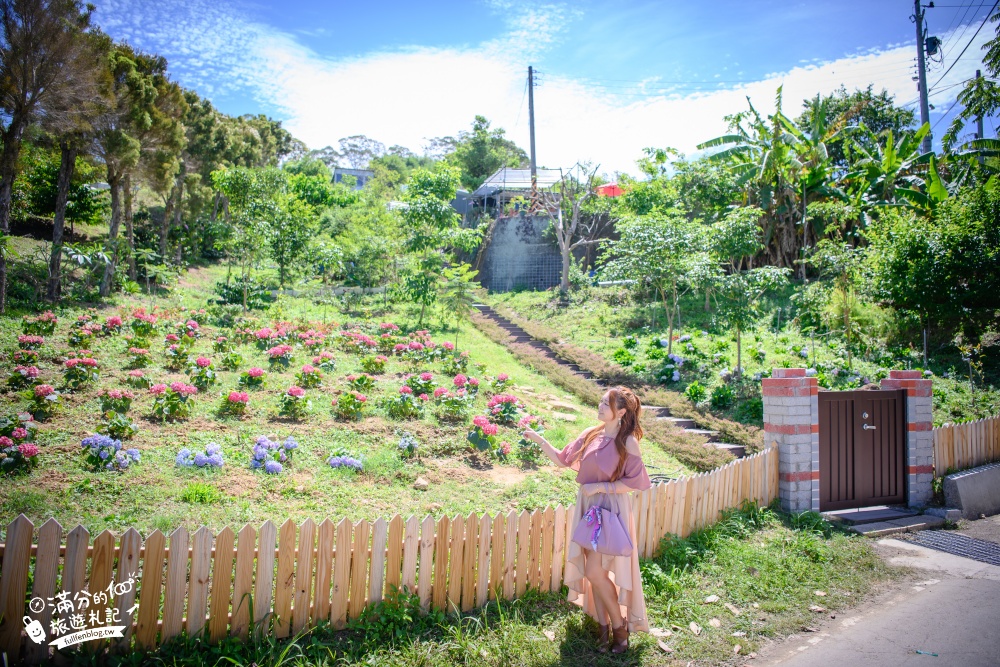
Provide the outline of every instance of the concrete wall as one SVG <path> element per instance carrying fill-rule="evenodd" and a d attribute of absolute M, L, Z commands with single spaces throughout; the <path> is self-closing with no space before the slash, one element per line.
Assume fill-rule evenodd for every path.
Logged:
<path fill-rule="evenodd" d="M 497 221 L 478 276 L 483 286 L 491 291 L 502 292 L 520 288 L 547 289 L 559 285 L 561 270 L 561 260 L 557 246 L 553 243 L 542 239 L 543 232 L 550 225 L 550 218 L 545 214 L 533 216 L 519 215 L 502 218 Z"/>
<path fill-rule="evenodd" d="M 774 368 L 771 377 L 762 379 L 762 390 L 764 409 L 764 441 L 767 446 L 776 441 L 779 454 L 779 498 L 783 510 L 790 512 L 818 511 L 820 498 L 819 479 L 818 401 L 818 386 L 816 377 L 807 377 L 805 368 Z"/>
<path fill-rule="evenodd" d="M 1000 463 L 994 463 L 946 476 L 943 481 L 946 507 L 960 509 L 963 518 L 973 520 L 978 519 L 982 515 L 991 516 L 1000 513 Z"/>
<path fill-rule="evenodd" d="M 887 390 L 905 389 L 906 395 L 907 442 L 906 446 L 908 507 L 923 507 L 932 499 L 933 464 L 932 381 L 924 378 L 920 371 L 910 370 L 892 370 L 886 379 L 881 380 L 881 388 Z"/>

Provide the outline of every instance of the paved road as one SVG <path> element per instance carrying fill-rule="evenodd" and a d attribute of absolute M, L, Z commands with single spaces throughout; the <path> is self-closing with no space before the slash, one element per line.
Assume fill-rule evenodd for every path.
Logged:
<path fill-rule="evenodd" d="M 785 667 L 825 667 L 829 665 L 845 665 L 851 667 L 1000 667 L 1000 567 L 994 566 L 936 551 L 898 540 L 884 539 L 876 547 L 890 563 L 915 568 L 918 578 L 905 587 L 860 608 L 843 614 L 819 628 L 821 632 L 798 635 L 768 648 L 755 663 Z M 973 523 L 962 532 L 972 537 L 1000 542 L 1000 515 Z M 919 654 L 918 650 L 938 655 Z"/>

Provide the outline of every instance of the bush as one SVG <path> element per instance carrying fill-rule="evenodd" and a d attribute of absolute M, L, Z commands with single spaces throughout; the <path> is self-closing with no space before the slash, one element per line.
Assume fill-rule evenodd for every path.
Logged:
<path fill-rule="evenodd" d="M 367 397 L 356 391 L 349 391 L 341 394 L 332 404 L 337 418 L 346 421 L 356 421 L 360 420 L 363 414 L 364 405 L 367 401 Z"/>
<path fill-rule="evenodd" d="M 248 277 L 232 279 L 228 284 L 224 282 L 216 283 L 215 292 L 220 298 L 216 301 L 220 304 L 228 304 L 243 305 L 244 287 L 246 288 L 246 305 L 248 310 L 263 310 L 268 308 L 273 299 L 264 282 Z"/>
<path fill-rule="evenodd" d="M 120 440 L 127 440 L 132 438 L 138 431 L 133 421 L 123 413 L 114 411 L 109 411 L 105 413 L 105 418 L 98 427 L 98 433 Z"/>
<path fill-rule="evenodd" d="M 280 405 L 279 414 L 284 417 L 295 420 L 300 420 L 306 416 L 311 406 L 311 401 L 306 397 L 306 393 L 303 388 L 296 386 L 292 386 L 286 392 L 282 394 L 279 400 Z"/>
<path fill-rule="evenodd" d="M 702 402 L 705 398 L 707 394 L 707 389 L 697 380 L 688 385 L 688 386 L 685 390 L 685 395 L 692 403 L 697 404 Z"/>
<path fill-rule="evenodd" d="M 761 422 L 763 418 L 763 402 L 761 398 L 757 397 L 740 402 L 734 413 L 734 419 L 742 423 L 747 423 L 751 424 Z"/>
<path fill-rule="evenodd" d="M 711 407 L 715 409 L 727 409 L 732 405 L 734 398 L 734 391 L 729 385 L 723 384 L 715 387 L 712 391 L 710 401 Z"/>
<path fill-rule="evenodd" d="M 635 355 L 627 349 L 623 348 L 619 348 L 612 355 L 615 362 L 624 367 L 631 366 L 635 360 Z"/>

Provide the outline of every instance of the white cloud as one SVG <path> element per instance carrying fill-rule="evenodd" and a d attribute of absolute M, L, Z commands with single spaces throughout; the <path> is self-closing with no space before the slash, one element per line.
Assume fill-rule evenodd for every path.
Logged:
<path fill-rule="evenodd" d="M 565 30 L 580 14 L 560 4 L 526 6 L 509 0 L 494 0 L 490 5 L 505 16 L 507 30 L 500 38 L 469 47 L 437 48 L 418 46 L 333 60 L 304 47 L 294 36 L 241 18 L 236 8 L 213 2 L 131 3 L 127 0 L 111 0 L 97 13 L 98 22 L 113 34 L 129 34 L 139 47 L 166 54 L 176 77 L 185 85 L 219 94 L 243 91 L 278 111 L 287 128 L 313 148 L 336 144 L 338 138 L 363 133 L 388 145 L 400 144 L 419 151 L 428 137 L 454 134 L 469 127 L 474 115 L 484 114 L 527 150 L 526 65 L 563 37 Z M 560 76 L 553 65 L 543 69 L 542 85 L 535 90 L 537 148 L 540 165 L 569 167 L 579 159 L 600 162 L 603 171 L 635 171 L 634 163 L 646 146 L 671 146 L 690 154 L 698 143 L 725 131 L 723 116 L 746 108 L 747 95 L 761 112 L 771 112 L 777 86 L 783 86 L 786 113 L 797 115 L 802 100 L 844 85 L 849 89 L 875 84 L 905 103 L 916 97 L 913 70 L 914 46 L 894 44 L 883 49 L 865 48 L 856 54 L 825 63 L 806 61 L 787 71 L 768 74 L 763 80 L 746 84 L 705 84 L 709 90 L 670 89 L 649 79 L 630 91 L 602 87 Z M 939 114 L 949 107 L 960 87 L 951 85 L 971 77 L 979 65 L 979 47 L 993 35 L 985 29 L 930 96 Z M 935 83 L 945 67 L 937 67 L 928 76 Z M 533 52 L 526 54 L 521 45 L 533 42 Z M 934 134 L 944 133 L 944 122 Z"/>

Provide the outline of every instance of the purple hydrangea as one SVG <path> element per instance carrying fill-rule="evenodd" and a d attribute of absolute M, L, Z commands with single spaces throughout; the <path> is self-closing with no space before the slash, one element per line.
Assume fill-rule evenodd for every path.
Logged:
<path fill-rule="evenodd" d="M 184 467 L 223 467 L 223 462 L 222 451 L 220 446 L 214 443 L 210 443 L 206 448 L 204 452 L 193 452 L 187 448 L 183 448 L 177 455 L 175 459 L 177 465 Z"/>
<path fill-rule="evenodd" d="M 359 471 L 363 471 L 363 462 L 356 458 L 346 455 L 333 455 L 326 461 L 332 468 L 350 468 Z"/>
<path fill-rule="evenodd" d="M 271 474 L 278 474 L 282 472 L 283 468 L 282 464 L 277 461 L 269 460 L 264 465 L 264 469 L 266 473 Z"/>

